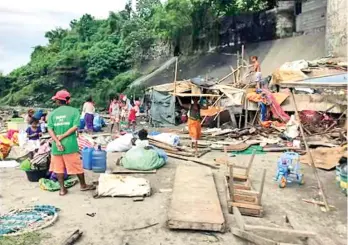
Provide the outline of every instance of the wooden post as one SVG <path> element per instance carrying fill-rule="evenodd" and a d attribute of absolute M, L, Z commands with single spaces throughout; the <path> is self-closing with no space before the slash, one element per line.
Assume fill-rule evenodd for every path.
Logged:
<path fill-rule="evenodd" d="M 307 142 L 302 125 L 299 115 L 297 106 L 296 102 L 295 97 L 292 91 L 291 92 L 291 96 L 294 104 L 295 112 L 297 119 L 299 122 L 299 126 L 302 138 L 305 145 L 306 151 L 309 154 L 312 170 L 316 178 L 319 189 L 323 198 L 323 201 L 325 205 L 326 210 L 328 211 L 330 210 L 328 202 L 325 194 L 315 165 L 313 157 L 308 145 Z"/>
<path fill-rule="evenodd" d="M 229 169 L 229 189 L 232 203 L 234 200 L 234 190 L 233 181 L 234 183 L 233 178 L 233 165 L 227 165 Z"/>
<path fill-rule="evenodd" d="M 236 83 L 235 72 L 234 68 L 231 66 L 230 67 L 233 75 L 231 76 L 233 76 L 232 79 L 233 84 L 235 84 Z"/>
<path fill-rule="evenodd" d="M 245 95 L 245 121 L 244 126 L 246 129 L 248 122 L 248 100 Z"/>
<path fill-rule="evenodd" d="M 217 127 L 220 128 L 220 116 L 221 104 L 221 100 L 219 100 L 218 105 L 218 111 L 219 109 L 218 114 L 217 123 Z"/>
<path fill-rule="evenodd" d="M 240 60 L 239 49 L 237 52 L 237 68 L 239 68 L 240 64 Z M 241 82 L 240 81 L 240 69 L 238 69 L 237 72 L 236 77 L 237 75 L 237 83 Z"/>
<path fill-rule="evenodd" d="M 252 153 L 252 155 L 249 161 L 246 171 L 246 175 L 248 178 L 250 170 L 256 154 L 256 150 L 254 149 Z"/>
<path fill-rule="evenodd" d="M 255 115 L 252 121 L 251 125 L 253 126 L 255 123 L 257 117 L 259 113 L 260 107 L 259 103 L 258 106 L 256 113 L 255 111 Z"/>
<path fill-rule="evenodd" d="M 238 124 L 237 126 L 237 123 L 235 116 L 234 109 L 233 107 L 228 107 L 229 114 L 231 119 L 232 125 L 234 128 L 237 128 Z"/>
<path fill-rule="evenodd" d="M 258 196 L 258 204 L 261 205 L 261 201 L 264 187 L 265 180 L 266 174 L 266 169 L 264 169 L 262 177 L 261 182 L 260 188 Z"/>
<path fill-rule="evenodd" d="M 241 70 L 243 75 L 242 76 L 244 77 L 245 70 L 244 67 L 244 45 L 242 45 L 241 50 L 241 64 L 240 65 L 242 66 Z"/>
<path fill-rule="evenodd" d="M 178 57 L 176 57 L 175 69 L 174 84 L 174 95 L 176 95 L 176 88 L 177 74 L 178 59 Z"/>

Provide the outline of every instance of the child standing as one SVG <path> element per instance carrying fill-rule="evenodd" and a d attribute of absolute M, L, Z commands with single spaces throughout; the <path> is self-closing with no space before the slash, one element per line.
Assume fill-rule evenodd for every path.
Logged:
<path fill-rule="evenodd" d="M 126 119 L 128 112 L 126 102 L 122 101 L 121 104 L 121 121 L 124 121 L 122 122 L 126 121 Z"/>
<path fill-rule="evenodd" d="M 120 127 L 119 123 L 120 125 L 121 109 L 120 102 L 117 97 L 115 97 L 110 104 L 109 110 L 110 118 L 112 123 L 111 128 L 111 133 L 113 132 L 113 128 L 116 123 L 116 132 L 119 132 L 120 128 Z"/>
<path fill-rule="evenodd" d="M 131 104 L 132 106 L 129 113 L 128 120 L 128 127 L 129 129 L 132 124 L 132 128 L 133 132 L 135 131 L 136 123 L 136 115 L 139 110 L 140 101 L 139 103 L 139 101 L 135 101 L 135 104 L 132 100 Z"/>
<path fill-rule="evenodd" d="M 40 137 L 42 136 L 42 132 L 40 127 L 39 126 L 39 121 L 34 119 L 30 122 L 30 126 L 27 128 L 26 132 L 30 143 L 32 143 L 36 150 L 37 149 L 40 147 Z"/>

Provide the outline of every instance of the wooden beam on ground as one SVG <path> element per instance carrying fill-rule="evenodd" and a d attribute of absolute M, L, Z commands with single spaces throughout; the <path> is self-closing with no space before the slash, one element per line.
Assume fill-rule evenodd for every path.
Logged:
<path fill-rule="evenodd" d="M 168 217 L 167 224 L 170 229 L 199 230 L 224 232 L 225 228 L 225 220 L 222 211 L 216 187 L 211 169 L 202 167 L 182 166 L 178 166 L 176 170 L 171 204 L 168 213 Z"/>
<path fill-rule="evenodd" d="M 324 190 L 318 174 L 317 169 L 314 162 L 314 159 L 307 143 L 306 136 L 305 136 L 301 121 L 298 111 L 298 110 L 294 94 L 291 91 L 291 95 L 294 105 L 295 112 L 298 122 L 299 120 L 299 126 L 302 138 L 305 145 L 306 150 L 310 157 L 311 164 L 312 170 L 314 174 L 317 181 L 318 187 L 320 191 L 320 193 L 323 199 L 323 201 L 325 205 L 326 210 L 329 211 L 330 209 Z"/>
<path fill-rule="evenodd" d="M 192 157 L 188 157 L 177 155 L 178 154 L 167 153 L 168 156 L 173 158 L 182 159 L 180 160 L 190 161 L 206 166 L 217 169 L 220 167 L 215 165 L 214 165 L 209 161 L 197 158 Z"/>
<path fill-rule="evenodd" d="M 232 231 L 233 234 L 238 237 L 253 243 L 257 245 L 278 245 L 278 242 L 277 242 L 273 240 L 262 237 L 249 232 L 244 231 L 240 229 L 233 228 Z"/>
<path fill-rule="evenodd" d="M 313 237 L 317 236 L 317 233 L 303 230 L 297 230 L 281 228 L 271 227 L 267 226 L 251 225 L 245 224 L 244 227 L 246 231 L 256 231 L 269 232 L 273 232 L 279 234 L 288 235 L 294 237 Z"/>
<path fill-rule="evenodd" d="M 79 230 L 75 230 L 70 236 L 61 243 L 61 245 L 72 245 L 76 243 L 80 238 L 82 235 L 84 233 Z"/>
<path fill-rule="evenodd" d="M 244 230 L 245 223 L 243 218 L 238 208 L 237 207 L 233 207 L 233 213 L 237 224 L 239 229 Z"/>

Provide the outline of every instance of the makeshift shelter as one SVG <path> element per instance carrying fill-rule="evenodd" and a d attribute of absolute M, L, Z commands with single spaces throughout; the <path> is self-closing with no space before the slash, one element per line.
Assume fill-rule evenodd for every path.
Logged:
<path fill-rule="evenodd" d="M 173 94 L 175 88 L 177 93 L 183 93 L 191 90 L 194 85 L 189 81 L 178 81 L 174 87 L 174 83 L 169 83 L 151 87 L 146 91 L 150 94 L 151 106 L 150 112 L 152 123 L 155 125 L 159 124 L 168 125 L 175 125 L 175 97 Z"/>
<path fill-rule="evenodd" d="M 228 107 L 235 106 L 241 107 L 244 97 L 244 90 L 225 85 L 214 85 L 201 82 L 199 85 L 191 80 L 184 80 L 186 81 L 181 81 L 155 86 L 148 88 L 147 92 L 150 96 L 151 102 L 151 106 L 150 113 L 152 122 L 154 125 L 163 124 L 161 125 L 175 124 L 175 113 L 176 109 L 175 107 L 176 97 L 190 97 L 199 95 L 199 96 L 212 98 L 215 100 L 214 104 L 210 106 L 206 109 L 202 109 L 201 112 L 202 117 L 211 117 L 215 116 L 214 120 L 218 119 L 218 115 Z"/>

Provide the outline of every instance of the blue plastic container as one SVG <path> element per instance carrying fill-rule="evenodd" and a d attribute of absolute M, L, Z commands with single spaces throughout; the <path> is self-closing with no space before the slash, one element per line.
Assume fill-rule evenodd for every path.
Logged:
<path fill-rule="evenodd" d="M 85 147 L 82 151 L 82 156 L 83 168 L 87 170 L 92 170 L 92 154 L 94 150 L 95 149 L 91 148 Z"/>
<path fill-rule="evenodd" d="M 106 151 L 102 150 L 101 151 L 101 146 L 98 146 L 98 150 L 93 150 L 92 155 L 92 170 L 97 173 L 104 173 L 106 170 Z"/>

